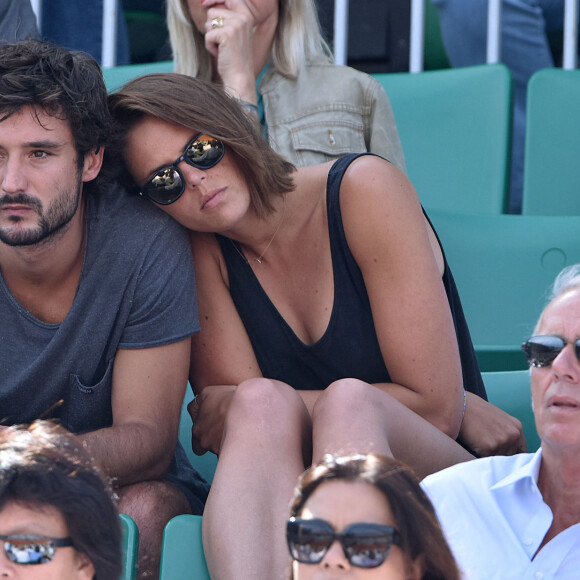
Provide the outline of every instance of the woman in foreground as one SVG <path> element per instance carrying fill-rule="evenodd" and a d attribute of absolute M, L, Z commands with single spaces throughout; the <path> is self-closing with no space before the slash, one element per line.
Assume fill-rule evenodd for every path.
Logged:
<path fill-rule="evenodd" d="M 459 574 L 456 564 L 441 530 L 432 505 L 408 467 L 392 458 L 374 454 L 343 456 L 327 455 L 300 478 L 291 506 L 291 516 L 287 523 L 286 537 L 290 554 L 293 560 L 291 580 L 301 580 L 333 578 L 341 574 L 350 578 L 394 580 L 459 580 Z"/>
<path fill-rule="evenodd" d="M 193 447 L 198 454 L 212 449 L 220 458 L 204 515 L 204 533 L 208 565 L 213 578 L 281 578 L 288 564 L 283 525 L 297 475 L 328 452 L 369 451 L 396 456 L 413 467 L 422 476 L 472 456 L 454 442 L 458 436 L 477 453 L 513 452 L 520 443 L 522 425 L 486 402 L 481 378 L 453 279 L 435 235 L 407 178 L 391 164 L 373 155 L 345 156 L 336 162 L 297 169 L 270 149 L 237 103 L 212 83 L 176 74 L 141 76 L 110 97 L 110 105 L 122 138 L 121 153 L 130 185 L 190 230 L 197 278 L 197 294 L 202 330 L 193 340 L 190 380 L 197 396 L 191 410 L 194 421 Z"/>

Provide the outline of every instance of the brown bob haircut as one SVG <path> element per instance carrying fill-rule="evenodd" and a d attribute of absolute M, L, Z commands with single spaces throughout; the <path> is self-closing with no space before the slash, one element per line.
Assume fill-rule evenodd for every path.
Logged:
<path fill-rule="evenodd" d="M 285 194 L 295 188 L 291 174 L 296 167 L 272 150 L 260 133 L 260 128 L 256 122 L 251 120 L 240 103 L 229 95 L 215 83 L 175 73 L 161 73 L 142 76 L 131 81 L 118 91 L 108 96 L 109 108 L 116 124 L 116 150 L 109 158 L 108 163 L 122 163 L 120 179 L 127 186 L 135 189 L 137 185 L 131 177 L 123 160 L 127 145 L 127 136 L 131 129 L 148 116 L 188 128 L 194 134 L 207 134 L 222 141 L 249 186 L 252 202 L 257 215 L 264 217 L 274 209 L 271 196 Z"/>
<path fill-rule="evenodd" d="M 343 456 L 328 454 L 324 456 L 320 462 L 309 469 L 299 479 L 291 505 L 290 516 L 299 517 L 308 499 L 319 486 L 328 481 L 338 480 L 350 482 L 365 482 L 374 486 L 383 493 L 392 511 L 401 540 L 400 546 L 408 561 L 414 561 L 419 557 L 423 567 L 422 580 L 459 580 L 459 572 L 456 563 L 442 531 L 431 502 L 420 486 L 414 473 L 403 463 L 390 457 L 371 453 L 364 455 L 353 455 Z"/>

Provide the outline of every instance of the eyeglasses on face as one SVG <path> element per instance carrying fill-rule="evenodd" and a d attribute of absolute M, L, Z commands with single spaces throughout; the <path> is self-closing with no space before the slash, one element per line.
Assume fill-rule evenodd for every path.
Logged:
<path fill-rule="evenodd" d="M 522 349 L 525 354 L 530 365 L 539 368 L 545 367 L 550 365 L 565 347 L 568 344 L 574 344 L 574 351 L 577 358 L 580 362 L 580 339 L 573 341 L 566 341 L 559 336 L 549 335 L 538 335 L 530 338 L 522 344 Z"/>
<path fill-rule="evenodd" d="M 205 170 L 215 166 L 223 157 L 225 152 L 225 144 L 221 141 L 206 135 L 199 134 L 189 142 L 181 156 L 171 164 L 158 170 L 155 174 L 140 190 L 140 195 L 162 205 L 170 205 L 179 199 L 185 190 L 185 180 L 178 166 L 183 161 L 195 168 Z"/>
<path fill-rule="evenodd" d="M 392 545 L 401 543 L 398 531 L 394 527 L 370 523 L 354 523 L 350 525 L 341 533 L 337 533 L 328 522 L 318 519 L 302 519 L 291 517 L 287 523 L 287 541 L 290 553 L 293 559 L 304 564 L 317 564 L 321 562 L 333 543 L 339 540 L 345 556 L 352 566 L 363 568 L 374 568 L 383 564 L 389 554 Z"/>
<path fill-rule="evenodd" d="M 0 535 L 0 540 L 2 543 L 5 553 L 9 560 L 16 564 L 27 565 L 37 565 L 51 562 L 56 552 L 56 548 L 73 546 L 72 538 L 54 538 L 36 535 Z"/>

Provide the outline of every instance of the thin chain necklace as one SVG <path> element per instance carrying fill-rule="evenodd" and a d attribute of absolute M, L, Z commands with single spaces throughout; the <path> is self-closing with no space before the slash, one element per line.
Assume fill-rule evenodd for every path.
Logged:
<path fill-rule="evenodd" d="M 271 245 L 279 231 L 285 219 L 286 209 L 286 198 L 284 197 L 283 213 L 279 223 L 275 231 L 262 253 L 258 257 L 254 258 L 254 261 L 262 265 L 262 260 L 265 254 Z M 231 242 L 236 250 L 240 255 L 247 264 L 249 262 L 240 247 L 240 243 L 230 239 Z"/>

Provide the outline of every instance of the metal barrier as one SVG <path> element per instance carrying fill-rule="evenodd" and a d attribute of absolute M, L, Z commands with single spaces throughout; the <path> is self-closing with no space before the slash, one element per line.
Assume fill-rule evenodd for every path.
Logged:
<path fill-rule="evenodd" d="M 425 0 L 411 0 L 411 18 L 409 72 L 421 72 L 423 68 L 425 12 Z M 575 69 L 577 65 L 578 27 L 578 0 L 565 0 L 564 29 L 564 44 L 563 69 Z M 116 62 L 116 31 L 118 4 L 118 0 L 103 0 L 103 24 L 102 63 L 103 68 L 115 66 Z M 336 64 L 343 65 L 347 64 L 348 44 L 348 18 L 349 0 L 335 0 L 334 29 L 334 44 L 333 48 Z M 488 0 L 487 63 L 495 63 L 500 61 L 501 49 L 501 0 Z M 30 0 L 40 27 L 42 11 L 42 0 Z"/>

